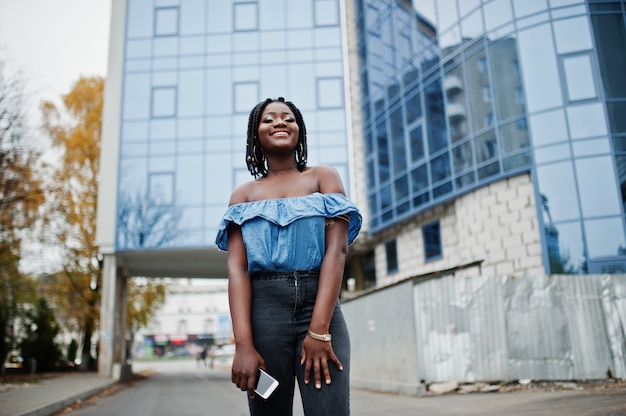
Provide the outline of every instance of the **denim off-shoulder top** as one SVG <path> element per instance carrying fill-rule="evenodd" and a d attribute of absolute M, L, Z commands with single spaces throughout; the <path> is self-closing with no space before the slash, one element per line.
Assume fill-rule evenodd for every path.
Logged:
<path fill-rule="evenodd" d="M 251 275 L 258 272 L 305 270 L 320 270 L 325 250 L 325 220 L 345 214 L 349 215 L 348 244 L 352 244 L 359 232 L 362 222 L 362 218 L 358 208 L 343 195 L 338 193 L 314 193 L 306 196 L 288 198 L 261 200 L 236 204 L 228 208 L 219 225 L 216 242 L 219 249 L 226 251 L 228 243 L 228 227 L 231 222 L 240 226 L 248 260 L 248 271 Z"/>

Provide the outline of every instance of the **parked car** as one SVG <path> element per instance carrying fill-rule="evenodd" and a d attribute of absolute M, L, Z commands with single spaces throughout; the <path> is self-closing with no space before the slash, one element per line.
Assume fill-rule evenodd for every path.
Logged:
<path fill-rule="evenodd" d="M 166 356 L 169 358 L 186 357 L 190 357 L 192 354 L 184 347 L 180 347 L 168 352 L 167 352 Z"/>
<path fill-rule="evenodd" d="M 23 368 L 24 364 L 23 356 L 22 358 L 17 351 L 11 351 L 8 355 L 5 361 L 4 366 L 5 368 L 10 369 L 19 369 Z"/>

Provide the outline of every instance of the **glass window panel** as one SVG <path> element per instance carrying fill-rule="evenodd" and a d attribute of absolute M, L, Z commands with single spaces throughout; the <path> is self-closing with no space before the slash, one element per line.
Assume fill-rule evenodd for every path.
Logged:
<path fill-rule="evenodd" d="M 463 38 L 466 43 L 468 39 L 480 38 L 483 35 L 484 31 L 482 15 L 481 9 L 478 9 L 463 19 L 461 26 Z"/>
<path fill-rule="evenodd" d="M 251 106 L 260 101 L 259 98 L 259 90 L 257 82 L 246 82 L 242 83 L 235 83 L 233 97 L 234 95 L 234 113 L 247 113 L 251 110 Z"/>
<path fill-rule="evenodd" d="M 432 159 L 430 163 L 431 171 L 431 179 L 433 183 L 436 183 L 449 178 L 451 175 L 450 161 L 448 152 L 436 158 Z"/>
<path fill-rule="evenodd" d="M 446 108 L 450 130 L 450 137 L 453 142 L 457 142 L 468 135 L 467 108 L 465 91 L 467 90 L 464 80 L 463 68 L 460 64 L 448 71 L 444 78 L 444 87 L 446 91 L 446 97 L 447 103 Z"/>
<path fill-rule="evenodd" d="M 160 141 L 156 142 L 152 142 L 149 147 L 149 153 L 150 157 L 155 156 L 170 155 L 176 153 L 176 143 L 173 141 Z"/>
<path fill-rule="evenodd" d="M 487 161 L 495 158 L 499 156 L 498 144 L 496 139 L 495 130 L 489 130 L 489 131 L 475 138 L 475 143 L 477 163 L 480 164 Z"/>
<path fill-rule="evenodd" d="M 124 122 L 122 125 L 122 131 L 121 138 L 122 142 L 139 141 L 146 141 L 148 137 L 148 123 L 144 121 L 140 121 L 138 122 Z"/>
<path fill-rule="evenodd" d="M 257 3 L 236 3 L 233 5 L 234 9 L 234 31 L 243 31 L 256 30 L 258 27 L 258 22 L 257 18 L 258 14 L 258 7 Z"/>
<path fill-rule="evenodd" d="M 415 162 L 424 158 L 425 154 L 424 149 L 423 132 L 422 127 L 423 126 L 419 125 L 411 130 L 409 134 L 410 145 L 411 151 L 411 161 Z"/>
<path fill-rule="evenodd" d="M 179 11 L 178 7 L 170 7 L 166 8 L 155 8 L 155 36 L 172 36 L 178 34 L 178 18 Z"/>
<path fill-rule="evenodd" d="M 385 247 L 386 265 L 387 273 L 394 273 L 398 271 L 398 258 L 397 253 L 396 240 L 395 239 L 385 243 Z"/>
<path fill-rule="evenodd" d="M 428 103 L 426 107 L 427 130 L 427 134 L 429 149 L 429 153 L 432 154 L 446 147 L 448 143 L 447 136 L 444 107 L 442 88 L 441 81 L 438 79 L 425 87 L 425 98 Z"/>
<path fill-rule="evenodd" d="M 204 37 L 200 36 L 186 36 L 180 38 L 180 54 L 183 55 L 200 54 L 204 53 Z"/>
<path fill-rule="evenodd" d="M 563 59 L 563 64 L 569 100 L 573 101 L 597 98 L 597 96 L 590 57 L 589 55 L 581 55 Z"/>
<path fill-rule="evenodd" d="M 452 150 L 454 167 L 454 172 L 457 173 L 464 171 L 473 167 L 474 163 L 473 153 L 471 143 L 470 141 L 466 141 L 466 142 L 456 147 Z"/>
<path fill-rule="evenodd" d="M 519 169 L 524 168 L 530 168 L 532 164 L 532 155 L 530 150 L 526 151 L 526 152 L 509 157 L 503 158 L 502 165 L 505 172 Z"/>
<path fill-rule="evenodd" d="M 184 35 L 204 33 L 205 29 L 204 25 L 205 19 L 205 0 L 186 0 L 181 4 L 180 13 L 180 33 Z"/>
<path fill-rule="evenodd" d="M 167 173 L 154 173 L 149 175 L 149 193 L 148 197 L 151 204 L 158 205 L 171 205 L 174 201 L 174 174 L 171 172 Z"/>
<path fill-rule="evenodd" d="M 176 119 L 156 119 L 150 121 L 150 137 L 151 141 L 154 140 L 172 139 L 176 137 Z"/>
<path fill-rule="evenodd" d="M 148 172 L 152 173 L 157 172 L 171 171 L 175 171 L 176 166 L 175 165 L 175 157 L 170 155 L 166 156 L 152 157 L 148 160 Z"/>
<path fill-rule="evenodd" d="M 169 83 L 176 82 L 176 72 L 168 72 L 171 70 L 177 70 L 177 58 L 156 58 L 152 60 L 153 64 L 153 86 L 155 80 L 159 81 L 165 78 L 160 76 L 161 72 L 155 72 L 158 71 L 168 71 L 166 77 L 169 76 L 172 81 L 166 81 Z"/>
<path fill-rule="evenodd" d="M 575 163 L 583 215 L 586 217 L 620 214 L 620 199 L 618 196 L 618 187 L 615 181 L 616 176 L 613 165 L 613 159 L 609 156 L 601 157 L 577 159 Z"/>
<path fill-rule="evenodd" d="M 147 58 L 151 56 L 152 50 L 152 41 L 149 39 L 143 39 L 141 40 L 130 40 L 126 42 L 126 58 Z M 128 62 L 127 67 L 128 69 Z"/>
<path fill-rule="evenodd" d="M 179 59 L 179 67 L 181 70 L 192 69 L 201 69 L 205 67 L 204 63 L 206 57 L 198 55 L 199 56 L 181 56 Z"/>
<path fill-rule="evenodd" d="M 493 121 L 493 109 L 491 101 L 491 88 L 488 71 L 487 58 L 484 50 L 481 50 L 466 59 L 467 89 L 469 102 L 468 107 L 470 111 L 473 133 L 489 127 L 487 123 Z"/>
<path fill-rule="evenodd" d="M 206 114 L 217 115 L 231 115 L 234 108 L 233 98 L 232 75 L 230 69 L 210 69 L 205 72 L 206 87 L 205 96 L 206 94 L 205 102 L 207 107 Z M 248 103 L 248 113 L 252 107 L 259 100 L 255 100 L 254 103 Z M 217 124 L 227 124 L 221 122 Z"/>
<path fill-rule="evenodd" d="M 584 3 L 586 1 L 584 0 L 550 0 L 550 6 L 553 8 L 571 5 Z"/>
<path fill-rule="evenodd" d="M 525 113 L 525 100 L 522 81 L 519 71 L 519 63 L 517 51 L 517 43 L 515 37 L 510 37 L 493 43 L 489 44 L 489 59 L 492 72 L 493 73 L 495 101 L 499 120 L 502 120 L 521 115 Z"/>
<path fill-rule="evenodd" d="M 208 11 L 206 15 L 207 17 L 207 29 L 209 33 L 219 33 L 230 32 L 232 31 L 233 11 L 232 3 L 225 1 L 208 1 L 207 4 Z"/>
<path fill-rule="evenodd" d="M 204 83 L 204 75 L 203 71 L 195 70 L 197 71 L 180 71 L 180 79 L 178 87 L 178 116 L 183 117 L 201 116 L 204 112 L 203 97 Z"/>
<path fill-rule="evenodd" d="M 564 111 L 560 109 L 552 111 L 534 115 L 530 117 L 530 126 L 532 138 L 535 147 L 560 142 L 568 139 L 567 125 Z"/>
<path fill-rule="evenodd" d="M 574 6 L 560 9 L 552 10 L 552 17 L 554 20 L 566 17 L 578 16 L 586 14 L 586 8 L 583 4 L 579 6 Z"/>
<path fill-rule="evenodd" d="M 459 2 L 459 9 L 461 16 L 464 16 L 468 12 L 475 9 L 476 8 L 480 5 L 480 0 L 463 0 Z"/>
<path fill-rule="evenodd" d="M 573 153 L 575 157 L 588 156 L 607 154 L 610 154 L 611 150 L 609 138 L 600 138 L 602 139 L 584 140 L 580 140 L 572 142 Z"/>
<path fill-rule="evenodd" d="M 172 117 L 176 116 L 176 87 L 160 87 L 152 89 L 152 108 L 151 115 L 156 118 L 161 117 Z"/>
<path fill-rule="evenodd" d="M 313 9 L 312 0 L 301 0 L 297 1 L 289 1 L 285 2 L 287 10 L 287 16 L 283 22 L 286 22 L 288 28 L 309 28 L 313 26 Z"/>
<path fill-rule="evenodd" d="M 343 86 L 342 79 L 337 77 L 337 78 L 317 78 L 318 96 L 318 108 L 343 108 Z"/>
<path fill-rule="evenodd" d="M 199 154 L 203 152 L 204 148 L 204 142 L 201 140 L 182 140 L 178 142 L 177 152 L 180 154 Z"/>
<path fill-rule="evenodd" d="M 624 236 L 623 220 L 619 217 L 614 218 L 590 220 L 584 221 L 584 226 L 587 243 L 587 250 L 590 259 L 607 256 L 617 256 L 626 246 L 626 242 Z"/>
<path fill-rule="evenodd" d="M 315 46 L 319 48 L 341 46 L 341 31 L 339 27 L 329 27 L 327 28 L 319 28 L 315 29 L 314 34 L 314 40 Z"/>
<path fill-rule="evenodd" d="M 402 117 L 402 112 L 400 107 L 390 112 L 390 117 L 389 121 L 390 125 L 391 140 L 392 146 L 393 164 L 394 174 L 398 174 L 406 170 L 407 164 L 407 156 L 404 132 L 405 132 Z"/>
<path fill-rule="evenodd" d="M 507 23 L 511 22 L 513 18 L 510 0 L 495 0 L 490 3 L 484 4 L 483 8 L 485 16 L 485 25 L 488 32 L 495 28 Z"/>
<path fill-rule="evenodd" d="M 424 247 L 424 256 L 426 262 L 441 258 L 443 254 L 442 249 L 441 233 L 440 226 L 440 221 L 435 222 L 422 227 L 422 235 Z"/>
<path fill-rule="evenodd" d="M 208 177 L 204 173 L 204 161 L 202 155 L 185 155 L 183 156 L 178 156 L 177 161 L 176 194 L 177 198 L 185 205 L 201 204 L 203 199 L 203 193 L 198 191 L 202 188 L 203 182 L 203 178 Z"/>
<path fill-rule="evenodd" d="M 540 194 L 548 208 L 553 222 L 560 221 L 577 219 L 580 215 L 573 167 L 571 161 L 541 166 L 537 166 L 537 174 Z"/>
<path fill-rule="evenodd" d="M 178 119 L 178 137 L 183 138 L 193 138 L 202 137 L 203 127 L 203 118 L 197 118 L 193 119 Z"/>
<path fill-rule="evenodd" d="M 563 143 L 565 144 L 552 145 L 539 148 L 535 147 L 534 152 L 535 162 L 538 164 L 543 164 L 547 163 L 571 158 L 571 149 L 569 143 Z"/>
<path fill-rule="evenodd" d="M 121 159 L 128 158 L 145 157 L 148 153 L 148 142 L 137 142 L 135 143 L 129 143 L 121 145 L 120 156 Z"/>
<path fill-rule="evenodd" d="M 610 122 L 610 129 L 612 133 L 626 133 L 626 102 L 614 102 L 610 103 L 607 103 L 607 110 Z"/>
<path fill-rule="evenodd" d="M 601 103 L 593 103 L 591 104 L 567 107 L 566 112 L 567 110 L 568 123 L 572 139 L 584 138 L 607 135 L 607 128 L 604 115 L 604 111 Z"/>
<path fill-rule="evenodd" d="M 443 32 L 455 24 L 459 19 L 456 0 L 437 0 L 438 12 L 438 26 L 439 32 Z"/>
<path fill-rule="evenodd" d="M 585 250 L 583 244 L 582 229 L 579 221 L 574 222 L 550 225 L 550 222 L 546 222 L 544 233 L 550 259 L 550 273 L 580 273 L 585 262 Z"/>
<path fill-rule="evenodd" d="M 301 111 L 305 111 L 309 108 L 313 107 L 317 101 L 317 97 L 314 69 L 310 64 L 293 64 L 288 66 L 287 96 L 292 97 L 291 100 L 300 107 Z"/>
<path fill-rule="evenodd" d="M 169 71 L 167 72 L 154 72 L 152 75 L 152 85 L 155 87 L 163 86 L 166 87 L 171 87 L 177 83 L 177 73 L 174 71 Z"/>
<path fill-rule="evenodd" d="M 151 94 L 149 74 L 127 74 L 125 78 L 123 96 L 123 115 L 124 119 L 145 119 L 149 117 L 150 111 L 150 96 Z"/>
<path fill-rule="evenodd" d="M 531 1 L 525 0 L 513 0 L 513 6 L 515 14 L 517 18 L 523 17 L 532 14 L 543 11 L 547 9 L 547 0 L 535 0 Z"/>
<path fill-rule="evenodd" d="M 427 190 L 429 183 L 428 175 L 427 170 L 427 165 L 421 165 L 411 171 L 411 190 L 413 194 L 417 194 Z"/>
<path fill-rule="evenodd" d="M 153 7 L 151 2 L 146 2 L 142 0 L 129 0 L 127 4 L 127 20 L 128 24 L 126 25 L 127 33 L 127 38 L 146 37 L 152 36 L 153 32 Z"/>
<path fill-rule="evenodd" d="M 506 154 L 526 149 L 530 147 L 527 124 L 525 118 L 523 118 L 499 127 L 500 141 L 503 153 Z"/>
<path fill-rule="evenodd" d="M 336 0 L 315 0 L 314 7 L 314 17 L 316 26 L 331 26 L 339 24 L 339 12 L 337 2 Z"/>
<path fill-rule="evenodd" d="M 163 37 L 159 38 L 155 38 L 154 43 L 153 56 L 158 57 L 177 55 L 178 53 L 178 37 Z"/>
<path fill-rule="evenodd" d="M 408 197 L 409 193 L 408 184 L 408 179 L 407 175 L 404 175 L 400 177 L 401 178 L 395 180 L 394 186 L 396 201 L 399 201 L 407 197 Z"/>
<path fill-rule="evenodd" d="M 549 25 L 545 24 L 540 26 L 525 30 L 519 32 L 518 45 L 522 70 L 525 86 L 528 111 L 534 112 L 552 108 L 563 104 L 558 67 L 553 44 L 552 33 Z"/>
<path fill-rule="evenodd" d="M 592 44 L 588 21 L 586 16 L 579 17 L 561 20 L 553 22 L 557 51 L 560 54 L 575 52 L 583 50 L 587 50 L 592 48 Z"/>
<path fill-rule="evenodd" d="M 626 97 L 626 78 L 624 75 L 624 68 L 626 68 L 626 31 L 622 14 L 610 14 L 608 15 L 593 15 L 591 16 L 595 39 L 596 48 L 604 91 L 608 98 L 613 98 Z"/>

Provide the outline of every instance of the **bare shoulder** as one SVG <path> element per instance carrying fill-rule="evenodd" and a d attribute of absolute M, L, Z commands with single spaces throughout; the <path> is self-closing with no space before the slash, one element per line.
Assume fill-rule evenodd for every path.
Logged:
<path fill-rule="evenodd" d="M 253 181 L 249 181 L 237 187 L 232 193 L 229 202 L 229 206 L 234 205 L 240 203 L 248 202 L 248 196 L 253 183 Z"/>
<path fill-rule="evenodd" d="M 345 195 L 345 190 L 340 176 L 338 172 L 334 167 L 327 165 L 320 165 L 312 168 L 312 172 L 316 179 L 321 193 L 340 193 Z"/>

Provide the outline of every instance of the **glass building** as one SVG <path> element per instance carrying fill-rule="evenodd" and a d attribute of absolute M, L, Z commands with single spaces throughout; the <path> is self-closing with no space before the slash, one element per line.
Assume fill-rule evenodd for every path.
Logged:
<path fill-rule="evenodd" d="M 510 259 L 509 273 L 537 272 L 538 267 L 525 267 L 518 257 L 539 258 L 544 273 L 623 273 L 626 269 L 626 245 L 624 223 L 624 202 L 626 198 L 626 76 L 625 1 L 561 0 L 353 0 L 357 57 L 353 61 L 360 80 L 359 103 L 362 120 L 365 192 L 373 250 L 362 257 L 360 267 L 378 275 L 392 275 L 401 268 L 402 249 L 420 256 L 413 269 L 404 272 L 403 277 L 459 266 L 459 260 L 443 261 L 459 246 L 456 238 L 440 220 L 442 211 L 487 189 L 495 190 L 513 178 L 527 177 L 531 186 L 522 191 L 508 188 L 495 192 L 494 201 L 509 212 L 509 230 L 525 222 L 524 216 L 514 212 L 514 200 L 502 200 L 512 195 L 526 198 L 536 211 L 528 226 L 539 236 L 540 250 L 528 249 L 535 241 L 513 230 L 502 239 L 502 247 L 487 249 L 475 257 L 487 262 L 499 250 L 503 257 L 514 255 L 511 246 L 517 247 L 518 259 Z M 411 229 L 421 229 L 421 233 L 397 242 L 397 234 L 408 236 Z M 464 214 L 446 214 L 450 223 L 458 224 Z M 489 218 L 491 202 L 483 204 L 483 218 Z M 488 221 L 478 232 L 489 234 Z M 406 245 L 420 245 L 421 253 Z"/>
<path fill-rule="evenodd" d="M 248 113 L 260 100 L 282 96 L 295 103 L 303 114 L 307 128 L 309 164 L 329 164 L 336 167 L 349 190 L 348 119 L 345 96 L 342 23 L 339 0 L 303 0 L 296 2 L 284 0 L 245 1 L 187 0 L 128 0 L 113 2 L 113 24 L 117 30 L 112 36 L 107 98 L 118 100 L 105 116 L 110 140 L 117 140 L 116 146 L 103 164 L 108 173 L 103 179 L 111 197 L 100 202 L 100 216 L 109 218 L 105 227 L 99 227 L 100 246 L 116 254 L 131 275 L 201 276 L 225 274 L 224 266 L 212 271 L 211 260 L 223 262 L 214 245 L 217 227 L 233 189 L 239 184 L 252 179 L 244 161 Z M 111 166 L 117 166 L 116 173 L 109 170 Z"/>

